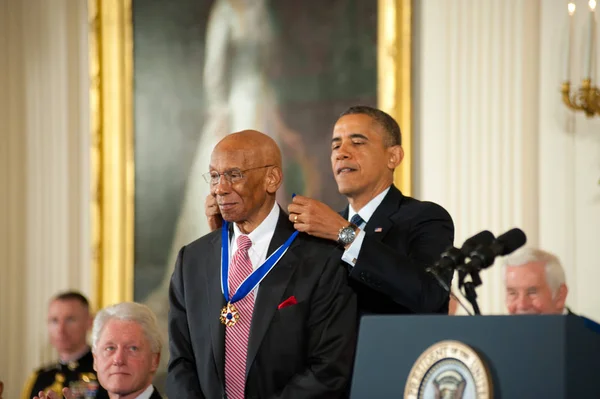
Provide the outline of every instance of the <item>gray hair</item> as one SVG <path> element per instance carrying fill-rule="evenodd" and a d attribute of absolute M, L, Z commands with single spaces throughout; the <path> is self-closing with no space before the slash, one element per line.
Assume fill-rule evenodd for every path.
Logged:
<path fill-rule="evenodd" d="M 149 342 L 152 353 L 160 353 L 162 348 L 162 343 L 160 333 L 158 327 L 157 318 L 150 308 L 145 305 L 133 302 L 123 302 L 118 304 L 107 307 L 98 312 L 94 320 L 92 331 L 92 346 L 94 353 L 101 334 L 107 323 L 111 320 L 130 321 L 138 323 L 141 327 L 145 335 Z"/>
<path fill-rule="evenodd" d="M 502 259 L 503 267 L 510 266 L 516 267 L 535 262 L 539 262 L 544 264 L 546 275 L 546 280 L 553 294 L 557 293 L 561 285 L 566 284 L 565 274 L 559 258 L 554 254 L 535 248 L 527 247 L 518 250 Z"/>

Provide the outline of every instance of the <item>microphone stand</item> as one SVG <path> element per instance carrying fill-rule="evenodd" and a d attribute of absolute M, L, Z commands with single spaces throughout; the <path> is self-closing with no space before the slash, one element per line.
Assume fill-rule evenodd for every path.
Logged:
<path fill-rule="evenodd" d="M 472 314 L 459 298 L 453 293 L 451 289 L 445 281 L 444 281 L 435 268 L 431 267 L 432 268 L 427 268 L 426 271 L 434 277 L 442 288 L 449 293 L 449 296 L 454 298 L 458 303 L 466 312 L 467 314 L 471 316 Z"/>
<path fill-rule="evenodd" d="M 459 273 L 459 288 L 464 287 L 464 296 L 469 302 L 472 306 L 475 315 L 481 315 L 480 309 L 477 302 L 477 294 L 475 288 L 483 283 L 479 275 L 479 271 L 472 271 L 468 272 L 461 270 Z M 471 281 L 463 282 L 467 274 L 471 277 Z"/>
<path fill-rule="evenodd" d="M 450 287 L 445 282 L 438 273 L 435 268 L 428 268 L 427 267 L 426 272 L 430 273 L 437 281 L 440 286 L 445 290 L 450 293 L 451 291 Z"/>
<path fill-rule="evenodd" d="M 464 287 L 465 295 L 466 298 L 472 306 L 474 311 L 475 315 L 481 315 L 481 314 L 477 301 L 477 296 L 474 283 L 469 281 L 465 283 Z"/>

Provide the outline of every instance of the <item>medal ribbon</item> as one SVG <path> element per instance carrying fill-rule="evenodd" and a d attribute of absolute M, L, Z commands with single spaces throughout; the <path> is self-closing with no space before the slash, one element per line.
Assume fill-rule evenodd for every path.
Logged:
<path fill-rule="evenodd" d="M 241 284 L 233 296 L 230 298 L 228 282 L 229 277 L 228 273 L 229 265 L 229 230 L 227 221 L 223 221 L 222 230 L 221 272 L 221 287 L 226 302 L 230 303 L 234 303 L 242 299 L 255 289 L 273 268 L 285 253 L 299 233 L 297 230 L 288 238 L 286 242 L 282 245 L 265 260 L 265 262 L 252 272 Z"/>

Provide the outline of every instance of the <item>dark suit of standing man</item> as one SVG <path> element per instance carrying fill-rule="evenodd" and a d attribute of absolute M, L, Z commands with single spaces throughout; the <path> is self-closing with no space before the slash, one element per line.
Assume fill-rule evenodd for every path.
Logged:
<path fill-rule="evenodd" d="M 447 247 L 453 244 L 454 229 L 451 217 L 442 207 L 434 203 L 421 201 L 404 195 L 393 185 L 393 172 L 403 159 L 400 128 L 392 117 L 380 110 L 365 106 L 355 106 L 343 113 L 335 124 L 331 145 L 331 159 L 333 172 L 340 193 L 347 197 L 349 205 L 340 215 L 323 203 L 298 195 L 288 207 L 289 217 L 299 231 L 338 242 L 344 249 L 343 259 L 349 271 L 350 284 L 357 294 L 359 313 L 401 314 L 408 313 L 440 313 L 447 314 L 449 295 L 434 278 L 425 272 L 426 267 L 433 264 Z M 445 282 L 450 283 L 452 276 L 447 274 Z M 361 217 L 357 220 L 352 218 L 357 214 Z"/>
<path fill-rule="evenodd" d="M 242 312 L 250 296 L 233 303 L 242 315 L 233 326 L 226 326 L 219 320 L 226 303 L 221 284 L 221 266 L 222 230 L 217 230 L 182 248 L 179 254 L 171 281 L 169 322 L 170 354 L 167 381 L 167 396 L 175 398 L 267 398 L 335 398 L 344 394 L 350 376 L 356 336 L 356 300 L 343 269 L 339 267 L 340 252 L 334 244 L 305 234 L 299 234 L 279 261 L 258 287 L 251 316 Z M 267 257 L 297 231 L 275 201 L 275 193 L 282 183 L 281 154 L 274 141 L 264 134 L 253 131 L 245 131 L 227 136 L 217 145 L 211 156 L 210 171 L 206 178 L 211 185 L 220 213 L 225 220 L 232 223 L 225 234 L 233 247 L 240 236 L 248 235 L 258 253 L 262 241 Z M 230 350 L 228 336 L 248 317 L 252 322 L 246 349 Z M 230 360 L 233 353 L 244 362 L 245 380 L 241 391 L 237 391 L 227 367 L 235 362 Z M 229 282 L 230 291 L 235 292 L 236 288 Z M 234 258 L 232 247 L 229 258 Z M 253 259 L 254 271 L 258 266 Z M 234 314 L 226 311 L 227 318 Z"/>

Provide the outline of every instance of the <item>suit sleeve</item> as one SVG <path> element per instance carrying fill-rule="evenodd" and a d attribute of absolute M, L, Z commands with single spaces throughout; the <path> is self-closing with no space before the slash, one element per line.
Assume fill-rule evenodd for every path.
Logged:
<path fill-rule="evenodd" d="M 376 239 L 371 235 L 365 236 L 357 261 L 350 273 L 350 278 L 354 279 L 385 295 L 395 302 L 409 309 L 415 313 L 445 313 L 449 296 L 434 277 L 425 271 L 427 267 L 433 265 L 438 259 L 440 254 L 449 246 L 453 244 L 454 234 L 454 227 L 450 215 L 439 205 L 432 203 L 422 203 L 425 205 L 419 214 L 415 217 L 406 237 L 408 250 L 404 253 L 386 243 Z M 441 276 L 447 284 L 451 284 L 452 274 Z"/>
<path fill-rule="evenodd" d="M 190 336 L 185 300 L 185 289 L 183 281 L 184 254 L 185 246 L 179 252 L 174 271 L 171 279 L 169 291 L 169 300 L 170 304 L 168 320 L 170 358 L 169 360 L 166 387 L 167 396 L 174 398 L 204 398 L 198 379 L 194 354 Z"/>
<path fill-rule="evenodd" d="M 343 268 L 339 266 L 340 253 L 336 251 L 327 263 L 311 299 L 311 310 L 306 328 L 309 332 L 308 346 L 307 367 L 305 371 L 294 376 L 281 392 L 270 399 L 337 398 L 345 394 L 350 380 L 355 350 L 357 325 L 357 310 L 356 297 L 347 284 L 347 279 Z"/>

